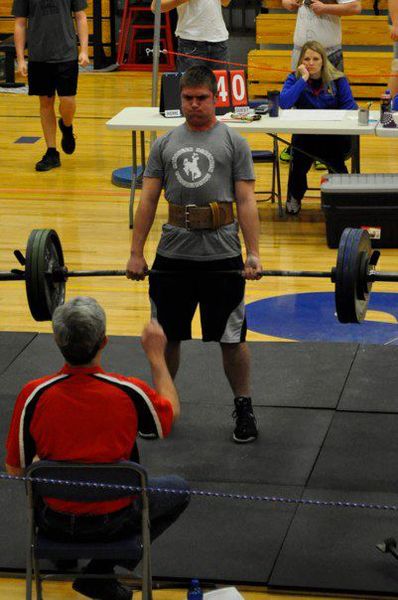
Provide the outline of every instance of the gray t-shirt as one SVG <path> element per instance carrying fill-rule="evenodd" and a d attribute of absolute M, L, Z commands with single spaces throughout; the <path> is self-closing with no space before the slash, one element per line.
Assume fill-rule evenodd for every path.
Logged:
<path fill-rule="evenodd" d="M 87 0 L 14 0 L 12 11 L 13 17 L 23 17 L 28 18 L 28 32 L 27 39 L 29 60 L 32 61 L 56 63 L 77 60 L 77 45 L 72 13 L 84 10 L 87 6 Z"/>
<path fill-rule="evenodd" d="M 218 122 L 211 129 L 204 131 L 194 131 L 184 124 L 157 139 L 152 148 L 144 176 L 162 179 L 166 200 L 174 204 L 181 205 L 194 204 L 200 206 L 207 205 L 211 202 L 234 202 L 235 181 L 255 179 L 251 152 L 247 142 L 236 132 L 224 124 Z M 157 252 L 164 257 L 192 260 L 217 260 L 237 256 L 242 252 L 238 232 L 238 224 L 235 222 L 215 230 L 198 230 L 192 231 L 167 224 L 163 225 L 162 233 Z"/>

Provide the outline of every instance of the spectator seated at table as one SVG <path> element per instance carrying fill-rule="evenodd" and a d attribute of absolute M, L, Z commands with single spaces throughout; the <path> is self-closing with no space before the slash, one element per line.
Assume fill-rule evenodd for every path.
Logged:
<path fill-rule="evenodd" d="M 284 109 L 356 109 L 357 105 L 353 97 L 348 81 L 342 72 L 338 71 L 330 62 L 322 45 L 315 41 L 309 41 L 302 48 L 296 72 L 290 74 L 286 80 L 280 95 L 280 107 Z M 286 209 L 287 214 L 298 214 L 301 208 L 301 201 L 307 189 L 307 174 L 314 160 L 320 160 L 327 165 L 329 172 L 346 173 L 345 159 L 351 150 L 351 137 L 347 135 L 322 135 L 294 134 L 292 138 L 293 155 L 288 182 Z"/>

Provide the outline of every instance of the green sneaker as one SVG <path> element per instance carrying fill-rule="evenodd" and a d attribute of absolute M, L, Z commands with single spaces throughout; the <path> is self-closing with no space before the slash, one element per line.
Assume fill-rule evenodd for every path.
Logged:
<path fill-rule="evenodd" d="M 322 171 L 327 170 L 328 168 L 325 164 L 320 161 L 315 161 L 314 164 L 315 170 Z"/>
<path fill-rule="evenodd" d="M 291 148 L 292 147 L 288 146 L 281 151 L 280 156 L 280 161 L 285 163 L 289 163 L 291 159 Z"/>

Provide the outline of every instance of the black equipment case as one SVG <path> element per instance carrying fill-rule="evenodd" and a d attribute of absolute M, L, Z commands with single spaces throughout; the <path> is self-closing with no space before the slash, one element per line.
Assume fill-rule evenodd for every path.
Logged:
<path fill-rule="evenodd" d="M 398 174 L 331 174 L 323 176 L 321 186 L 321 199 L 322 209 L 325 215 L 327 243 L 330 248 L 337 248 L 342 231 L 347 227 L 354 227 L 367 229 L 372 240 L 372 247 L 393 248 L 398 248 Z"/>

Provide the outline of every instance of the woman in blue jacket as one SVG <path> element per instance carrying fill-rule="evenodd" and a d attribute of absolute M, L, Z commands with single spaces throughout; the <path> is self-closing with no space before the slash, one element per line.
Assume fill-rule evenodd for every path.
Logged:
<path fill-rule="evenodd" d="M 322 45 L 315 41 L 309 41 L 303 47 L 300 55 L 296 72 L 289 75 L 285 82 L 280 95 L 280 107 L 287 109 L 291 108 L 304 109 L 356 109 L 357 105 L 354 99 L 348 82 L 343 73 L 335 69 L 328 59 Z M 302 150 L 326 164 L 331 172 L 344 173 L 348 172 L 344 160 L 350 150 L 352 137 L 343 135 L 320 135 L 294 134 L 292 138 L 292 158 L 289 176 L 286 209 L 287 214 L 298 214 L 301 207 L 301 201 L 307 189 L 307 174 L 313 162 L 314 158 L 299 151 Z"/>

